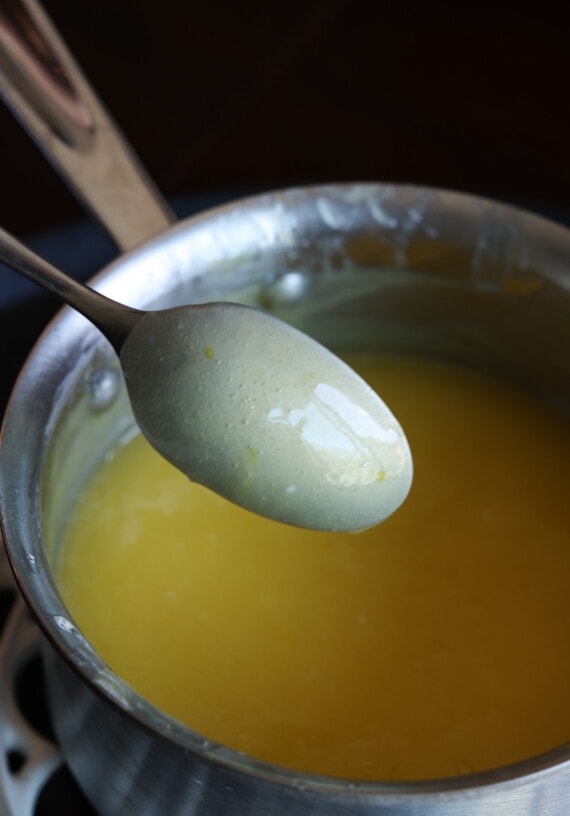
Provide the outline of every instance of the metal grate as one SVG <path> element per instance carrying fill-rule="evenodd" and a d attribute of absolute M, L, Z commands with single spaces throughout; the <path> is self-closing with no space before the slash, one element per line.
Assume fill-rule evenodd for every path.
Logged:
<path fill-rule="evenodd" d="M 0 552 L 0 747 L 1 751 L 0 774 L 0 816 L 89 816 L 96 813 L 82 795 L 66 766 L 53 733 L 45 698 L 40 645 L 41 634 L 16 589 L 3 548 Z"/>

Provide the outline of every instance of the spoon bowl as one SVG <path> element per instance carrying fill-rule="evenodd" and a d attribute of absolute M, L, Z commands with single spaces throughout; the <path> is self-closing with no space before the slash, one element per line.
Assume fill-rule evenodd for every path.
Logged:
<path fill-rule="evenodd" d="M 62 297 L 100 329 L 118 353 L 134 415 L 141 430 L 157 451 L 186 475 L 242 507 L 272 519 L 300 527 L 332 531 L 366 529 L 384 520 L 402 504 L 410 489 L 412 477 L 411 454 L 403 430 L 386 405 L 356 373 L 323 346 L 286 323 L 258 309 L 234 303 L 211 303 L 146 312 L 120 304 L 73 280 L 4 231 L 0 229 L 0 262 Z"/>

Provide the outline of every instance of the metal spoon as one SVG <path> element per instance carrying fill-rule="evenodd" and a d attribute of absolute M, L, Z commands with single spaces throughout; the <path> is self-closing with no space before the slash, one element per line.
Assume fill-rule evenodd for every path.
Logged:
<path fill-rule="evenodd" d="M 119 356 L 133 412 L 140 429 L 158 452 L 188 476 L 235 503 L 264 516 L 293 525 L 322 530 L 361 530 L 375 525 L 393 513 L 404 500 L 412 482 L 411 452 L 401 427 L 382 400 L 354 371 L 321 345 L 293 327 L 257 309 L 233 303 L 212 303 L 145 312 L 120 304 L 73 280 L 0 228 L 0 260 L 15 271 L 49 289 L 89 319 L 105 335 Z"/>

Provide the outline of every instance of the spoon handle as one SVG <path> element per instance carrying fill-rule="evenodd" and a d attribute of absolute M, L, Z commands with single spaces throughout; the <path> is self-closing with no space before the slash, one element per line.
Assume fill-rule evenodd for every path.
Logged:
<path fill-rule="evenodd" d="M 0 4 L 0 94 L 81 201 L 87 205 L 122 250 L 130 249 L 171 225 L 176 219 L 104 107 L 98 99 L 39 3 L 35 0 L 3 0 Z"/>
<path fill-rule="evenodd" d="M 91 321 L 106 337 L 118 353 L 127 337 L 144 312 L 124 305 L 107 297 L 66 275 L 48 261 L 27 247 L 12 235 L 0 227 L 0 262 L 20 274 L 59 296 L 63 300 Z"/>

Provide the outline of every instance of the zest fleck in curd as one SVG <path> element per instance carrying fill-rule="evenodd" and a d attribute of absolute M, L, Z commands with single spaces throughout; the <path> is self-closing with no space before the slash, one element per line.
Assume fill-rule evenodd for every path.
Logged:
<path fill-rule="evenodd" d="M 300 770 L 358 779 L 409 780 L 455 775 L 495 767 L 534 755 L 570 739 L 570 512 L 570 423 L 541 404 L 486 376 L 444 363 L 360 354 L 348 360 L 386 401 L 404 427 L 413 453 L 416 471 L 410 496 L 397 513 L 377 528 L 358 535 L 309 532 L 261 519 L 190 483 L 137 436 L 97 471 L 73 517 L 59 558 L 58 577 L 62 594 L 78 625 L 113 670 L 149 700 L 203 735 L 256 757 Z"/>

